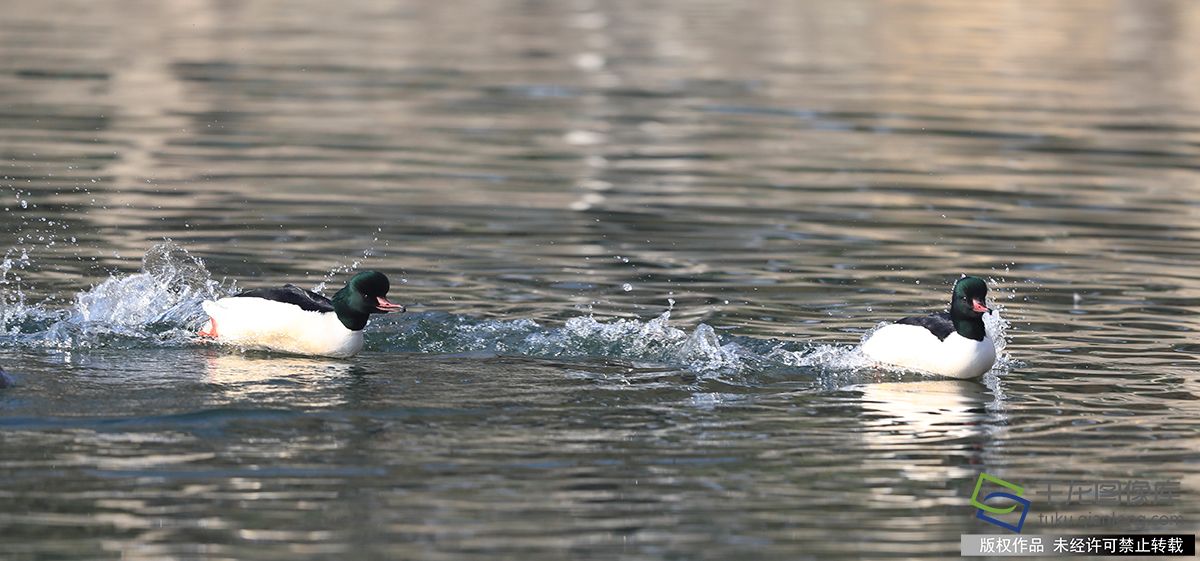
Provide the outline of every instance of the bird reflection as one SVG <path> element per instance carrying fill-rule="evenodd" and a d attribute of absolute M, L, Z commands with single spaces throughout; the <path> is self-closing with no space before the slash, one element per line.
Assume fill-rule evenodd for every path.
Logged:
<path fill-rule="evenodd" d="M 264 353 L 252 353 L 242 354 L 220 353 L 206 357 L 204 373 L 206 381 L 220 387 L 225 397 L 232 399 L 251 399 L 257 402 L 270 401 L 286 401 L 293 404 L 298 400 L 313 406 L 332 406 L 341 403 L 343 396 L 332 388 L 340 387 L 355 368 L 355 364 L 343 360 L 282 356 Z"/>
<path fill-rule="evenodd" d="M 862 392 L 865 442 L 872 448 L 903 456 L 906 452 L 923 453 L 939 450 L 945 450 L 939 461 L 909 461 L 903 470 L 910 479 L 943 480 L 955 477 L 955 456 L 966 456 L 964 463 L 971 464 L 979 461 L 980 447 L 974 442 L 987 438 L 988 396 L 986 385 L 970 380 L 928 380 L 914 382 L 865 384 L 851 388 Z"/>

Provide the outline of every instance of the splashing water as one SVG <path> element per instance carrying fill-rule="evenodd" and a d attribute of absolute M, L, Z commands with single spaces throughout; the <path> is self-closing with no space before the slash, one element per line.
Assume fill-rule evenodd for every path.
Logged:
<path fill-rule="evenodd" d="M 671 311 L 666 311 L 658 317 L 646 322 L 624 319 L 605 324 L 591 317 L 572 318 L 560 329 L 541 331 L 530 336 L 526 341 L 528 350 L 535 356 L 578 358 L 589 356 L 607 356 L 677 365 L 699 372 L 716 371 L 740 371 L 749 365 L 750 354 L 735 343 L 723 343 L 710 325 L 701 324 L 690 334 L 669 324 Z"/>
<path fill-rule="evenodd" d="M 145 255 L 141 272 L 125 276 L 112 276 L 89 290 L 77 294 L 71 308 L 62 310 L 26 305 L 24 301 L 10 302 L 5 307 L 2 344 L 59 348 L 86 348 L 104 346 L 128 346 L 148 342 L 155 345 L 174 346 L 189 343 L 193 338 L 189 327 L 200 322 L 204 316 L 199 304 L 204 300 L 221 295 L 219 284 L 212 280 L 201 261 L 170 241 L 153 246 Z"/>
<path fill-rule="evenodd" d="M 440 314 L 419 314 L 400 322 L 399 331 L 388 338 L 387 345 L 394 350 L 428 353 L 480 353 L 511 354 L 544 358 L 565 358 L 572 359 L 606 357 L 679 366 L 698 372 L 721 371 L 739 372 L 753 364 L 758 357 L 734 342 L 723 342 L 710 326 L 701 323 L 690 333 L 670 325 L 670 310 L 651 320 L 618 319 L 607 323 L 589 316 L 570 319 L 560 328 L 546 328 L 531 320 L 500 321 L 496 320 L 477 320 Z"/>
<path fill-rule="evenodd" d="M 874 363 L 861 352 L 860 345 L 838 345 L 825 344 L 814 346 L 803 351 L 790 351 L 782 349 L 776 349 L 768 357 L 785 365 L 797 368 L 814 369 L 822 373 L 853 372 L 874 367 Z"/>
<path fill-rule="evenodd" d="M 340 264 L 331 268 L 320 282 L 313 286 L 312 291 L 322 295 L 330 283 L 339 275 L 347 273 L 357 271 L 364 261 L 377 254 L 376 246 L 380 243 L 380 232 L 382 232 L 382 227 L 376 229 L 376 233 L 372 239 L 371 245 L 363 250 L 360 258 L 356 258 L 349 264 Z M 381 244 L 386 247 L 388 243 L 386 239 Z"/>
<path fill-rule="evenodd" d="M 480 320 L 443 314 L 416 314 L 398 322 L 398 332 L 388 337 L 386 346 L 397 351 L 449 354 L 480 353 L 517 355 L 544 358 L 615 358 L 680 366 L 696 372 L 724 371 L 739 372 L 753 365 L 759 357 L 734 342 L 722 342 L 711 326 L 702 324 L 690 333 L 669 325 L 670 310 L 649 321 L 620 319 L 605 323 L 590 316 L 569 319 L 561 328 L 546 328 L 531 320 Z"/>
<path fill-rule="evenodd" d="M 600 320 L 590 315 L 567 320 L 561 327 L 548 327 L 531 320 L 490 320 L 435 312 L 409 315 L 379 321 L 368 333 L 369 350 L 437 354 L 481 354 L 563 359 L 616 359 L 673 366 L 701 374 L 734 374 L 807 371 L 829 376 L 878 369 L 861 351 L 859 345 L 809 345 L 718 334 L 714 327 L 701 323 L 690 331 L 671 325 L 671 308 L 649 321 L 633 319 Z M 169 240 L 151 248 L 144 257 L 140 273 L 111 277 L 76 296 L 67 310 L 27 304 L 19 290 L 9 290 L 8 273 L 16 265 L 8 258 L 0 266 L 0 278 L 5 281 L 0 319 L 0 345 L 67 349 L 109 347 L 174 347 L 206 344 L 193 333 L 206 317 L 200 303 L 234 293 L 234 287 L 215 282 L 201 260 Z M 1007 369 L 1013 362 L 1004 352 L 1008 322 L 997 312 L 984 318 L 997 346 L 997 371 Z"/>
<path fill-rule="evenodd" d="M 28 254 L 23 249 L 19 258 L 12 257 L 13 250 L 8 250 L 0 264 L 0 329 L 7 330 L 9 326 L 20 320 L 22 312 L 26 308 L 24 292 L 20 288 L 21 277 L 13 269 L 20 270 L 27 266 L 29 262 Z"/>
<path fill-rule="evenodd" d="M 862 354 L 858 345 L 806 345 L 769 340 L 718 335 L 715 329 L 706 324 L 699 324 L 690 332 L 670 324 L 671 310 L 651 320 L 617 319 L 607 322 L 588 316 L 568 319 L 562 327 L 546 327 L 530 320 L 484 320 L 438 313 L 415 314 L 395 320 L 390 332 L 379 346 L 391 351 L 444 354 L 494 354 L 566 359 L 611 358 L 681 367 L 696 373 L 744 374 L 770 372 L 816 371 L 821 374 L 852 374 L 875 369 L 876 365 Z"/>
<path fill-rule="evenodd" d="M 313 286 L 312 291 L 322 295 L 329 284 L 337 275 L 355 271 L 360 267 L 362 260 L 356 258 L 350 265 L 339 265 L 332 268 L 320 282 Z M 369 253 L 369 250 L 363 253 Z"/>
<path fill-rule="evenodd" d="M 996 351 L 996 362 L 992 369 L 993 372 L 1002 372 L 1020 364 L 1016 359 L 1006 352 L 1007 342 L 1007 332 L 1011 325 L 1009 321 L 1001 315 L 1003 305 L 997 305 L 991 313 L 984 315 L 985 330 L 992 338 Z"/>

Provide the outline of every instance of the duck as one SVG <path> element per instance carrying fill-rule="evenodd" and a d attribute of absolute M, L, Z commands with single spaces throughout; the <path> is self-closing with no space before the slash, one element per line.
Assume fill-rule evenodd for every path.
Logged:
<path fill-rule="evenodd" d="M 263 288 L 245 291 L 233 296 L 202 302 L 202 308 L 210 317 L 197 334 L 220 343 L 253 349 L 284 352 L 292 354 L 348 358 L 358 353 L 363 348 L 363 332 L 372 314 L 403 313 L 406 308 L 385 298 L 391 287 L 387 276 L 377 271 L 364 271 L 355 275 L 331 298 L 289 284 L 281 287 Z"/>
<path fill-rule="evenodd" d="M 949 310 L 928 315 L 907 317 L 877 329 L 862 343 L 861 350 L 870 359 L 878 363 L 958 379 L 977 378 L 990 370 L 996 361 L 995 345 L 984 324 L 983 315 L 993 311 L 987 305 L 988 284 L 980 278 L 964 275 L 954 284 Z"/>

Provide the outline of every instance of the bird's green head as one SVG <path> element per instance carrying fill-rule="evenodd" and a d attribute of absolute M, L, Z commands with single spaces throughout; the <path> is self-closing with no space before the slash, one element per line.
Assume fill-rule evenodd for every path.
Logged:
<path fill-rule="evenodd" d="M 981 318 L 983 314 L 991 311 L 986 302 L 988 290 L 986 282 L 979 278 L 965 275 L 956 282 L 953 291 L 953 296 L 950 308 L 952 318 L 972 319 Z"/>
<path fill-rule="evenodd" d="M 376 271 L 363 271 L 351 278 L 345 287 L 337 292 L 332 299 L 335 311 L 340 321 L 349 329 L 357 331 L 364 328 L 371 314 L 397 312 L 405 312 L 405 306 L 388 301 L 386 295 L 390 289 L 389 279 L 383 274 Z"/>

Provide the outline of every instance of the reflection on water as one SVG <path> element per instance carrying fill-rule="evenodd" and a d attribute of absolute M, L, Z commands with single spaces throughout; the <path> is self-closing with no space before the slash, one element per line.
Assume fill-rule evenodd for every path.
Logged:
<path fill-rule="evenodd" d="M 1108 477 L 1180 480 L 1187 493 L 1197 490 L 1200 296 L 1197 174 L 1200 170 L 1200 6 L 1187 1 L 980 3 L 939 0 L 724 3 L 678 1 L 238 3 L 192 0 L 130 4 L 53 0 L 9 5 L 0 24 L 0 361 L 16 383 L 0 391 L 0 466 L 6 474 L 0 550 L 19 557 L 122 555 L 127 558 L 241 557 L 417 557 L 846 558 L 953 556 L 960 533 L 985 531 L 966 503 L 980 470 L 1014 481 Z M 202 345 L 192 337 L 199 299 L 266 284 L 337 285 L 361 266 L 386 271 L 412 313 L 373 324 L 364 354 L 348 362 L 244 353 Z M 878 322 L 944 306 L 951 282 L 963 272 L 988 277 L 1007 323 L 1007 360 L 980 384 L 874 371 L 858 360 L 853 344 Z M 1163 509 L 1184 515 L 1194 533 L 1200 511 L 1188 502 Z M 166 237 L 191 253 L 151 250 Z"/>
<path fill-rule="evenodd" d="M 850 389 L 861 391 L 865 418 L 871 427 L 862 434 L 869 448 L 881 454 L 896 453 L 906 456 L 919 448 L 925 457 L 903 467 L 903 477 L 909 480 L 941 482 L 972 478 L 977 465 L 982 463 L 987 450 L 971 450 L 966 465 L 947 463 L 946 458 L 963 452 L 960 443 L 967 441 L 989 441 L 1001 438 L 998 411 L 989 411 L 988 401 L 993 399 L 989 388 L 973 380 L 930 380 L 917 382 L 867 384 Z"/>
<path fill-rule="evenodd" d="M 319 407 L 335 407 L 339 405 L 339 401 L 321 401 L 329 397 L 323 393 L 311 391 L 323 384 L 337 384 L 354 370 L 355 366 L 345 361 L 269 356 L 251 356 L 229 353 L 213 353 L 204 357 L 203 381 L 210 384 L 225 400 L 253 402 L 268 398 L 280 392 L 281 387 L 290 397 L 290 403 L 298 406 Z M 316 401 L 303 400 L 305 393 L 315 393 L 319 395 Z"/>
<path fill-rule="evenodd" d="M 866 384 L 856 388 L 861 390 L 864 408 L 884 415 L 879 421 L 903 427 L 907 438 L 953 438 L 962 436 L 983 419 L 987 388 L 975 381 L 951 380 L 931 380 L 915 382 Z"/>

